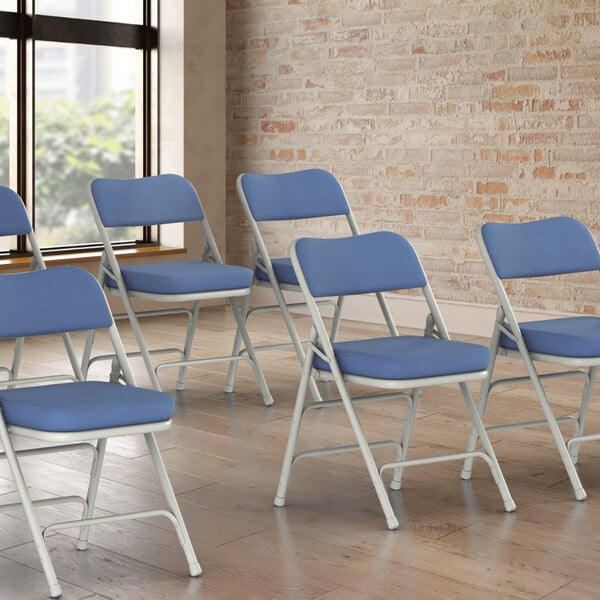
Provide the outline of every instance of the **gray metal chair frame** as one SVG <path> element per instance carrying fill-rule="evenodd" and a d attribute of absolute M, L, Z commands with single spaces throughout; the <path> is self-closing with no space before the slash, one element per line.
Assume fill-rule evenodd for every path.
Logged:
<path fill-rule="evenodd" d="M 404 467 L 448 461 L 482 458 L 489 466 L 507 512 L 515 511 L 516 506 L 511 496 L 468 387 L 467 382 L 483 380 L 488 374 L 485 368 L 467 372 L 449 371 L 445 374 L 434 374 L 403 379 L 365 376 L 343 370 L 316 300 L 326 294 L 359 294 L 374 293 L 387 321 L 393 322 L 383 291 L 392 291 L 394 284 L 402 285 L 401 289 L 420 288 L 430 310 L 424 333 L 431 345 L 450 338 L 434 297 L 414 250 L 402 236 L 387 231 L 332 240 L 300 239 L 292 243 L 291 256 L 313 323 L 299 386 L 286 449 L 274 504 L 278 506 L 285 506 L 288 483 L 294 464 L 302 458 L 360 450 L 390 530 L 398 528 L 399 523 L 388 497 L 382 477 L 383 471 L 392 470 L 391 490 L 399 490 Z M 482 441 L 483 450 L 414 459 L 407 459 L 408 446 L 423 387 L 447 384 L 458 383 L 476 431 Z M 357 444 L 295 451 L 303 418 L 310 410 L 343 406 L 356 438 Z M 355 408 L 361 403 L 398 398 L 406 400 L 408 405 L 401 440 L 367 441 Z M 320 380 L 334 382 L 340 395 L 340 399 L 325 399 L 314 402 L 306 402 L 307 388 L 312 375 Z M 371 449 L 390 445 L 396 447 L 396 459 L 377 467 Z M 389 277 L 372 278 L 364 272 L 368 265 L 386 266 Z M 356 395 L 348 390 L 351 383 L 383 390 L 376 394 Z M 477 348 L 479 353 L 484 349 L 476 345 L 451 342 L 447 351 L 449 355 L 465 346 Z M 365 372 L 372 371 L 372 365 L 378 362 L 377 355 L 365 352 Z M 315 359 L 329 365 L 329 371 L 315 366 Z M 405 337 L 396 331 L 382 341 Z M 411 356 L 395 356 L 393 360 L 414 360 Z M 314 280 L 324 281 L 320 292 Z M 301 258 L 297 252 L 301 244 L 305 253 Z M 369 247 L 371 240 L 375 241 L 375 250 Z M 336 278 L 343 279 L 339 284 L 335 283 Z M 380 343 L 380 338 L 368 342 Z"/>
<path fill-rule="evenodd" d="M 129 318 L 140 352 L 128 352 L 128 357 L 141 356 L 144 362 L 153 386 L 157 389 L 162 389 L 157 373 L 164 368 L 179 368 L 176 390 L 184 390 L 187 368 L 191 366 L 225 362 L 236 363 L 242 360 L 250 363 L 259 386 L 265 405 L 271 405 L 273 400 L 247 330 L 238 301 L 250 295 L 252 286 L 187 293 L 154 293 L 129 289 L 124 280 L 119 262 L 107 231 L 110 226 L 98 206 L 98 200 L 94 194 L 95 184 L 107 182 L 119 187 L 121 180 L 96 180 L 92 185 L 92 195 L 91 208 L 100 233 L 104 248 L 101 260 L 98 278 L 106 294 L 119 296 L 123 302 L 126 312 L 113 315 L 116 319 Z M 201 302 L 215 299 L 226 299 L 237 323 L 237 332 L 245 352 L 238 352 L 231 355 L 191 359 L 191 352 Z M 190 182 L 177 175 L 166 174 L 150 177 L 122 181 L 124 185 L 142 185 L 150 190 L 153 183 L 164 184 L 189 196 L 194 195 L 191 200 L 194 217 L 182 218 L 170 214 L 169 196 L 161 197 L 163 190 L 152 191 L 158 205 L 163 204 L 156 211 L 156 218 L 152 224 L 192 221 L 199 221 L 206 240 L 201 262 L 221 265 L 225 268 L 230 268 L 222 259 L 213 234 L 198 197 Z M 139 320 L 141 317 L 166 315 L 170 314 L 186 314 L 188 318 L 187 331 L 183 347 L 148 349 Z M 133 299 L 175 304 L 174 308 L 151 310 L 135 310 Z M 179 353 L 180 360 L 165 361 L 153 366 L 152 354 Z M 134 220 L 136 225 L 144 225 L 142 213 L 137 206 Z M 225 393 L 233 390 L 233 378 L 229 377 L 224 387 Z M 189 205 L 183 208 L 184 214 L 190 210 Z M 185 303 L 192 303 L 191 310 L 185 307 Z M 113 379 L 119 375 L 113 370 Z M 109 357 L 96 357 L 97 361 Z"/>
<path fill-rule="evenodd" d="M 486 426 L 486 431 L 490 432 L 539 426 L 548 426 L 577 500 L 586 499 L 586 494 L 576 468 L 580 443 L 600 439 L 600 433 L 584 435 L 584 428 L 600 356 L 570 356 L 530 349 L 526 340 L 530 327 L 536 322 L 520 323 L 514 311 L 504 280 L 564 275 L 580 272 L 600 270 L 600 254 L 591 233 L 580 221 L 566 217 L 556 217 L 537 221 L 511 224 L 497 223 L 484 224 L 479 228 L 477 239 L 486 268 L 491 278 L 499 303 L 490 344 L 492 357 L 487 378 L 482 382 L 478 410 L 484 416 L 490 394 L 497 386 L 531 382 L 541 407 L 544 419 Z M 555 416 L 543 382 L 566 377 L 581 377 L 584 382 L 578 415 Z M 527 376 L 492 379 L 497 356 L 505 356 L 522 360 L 527 372 Z M 575 316 L 566 318 L 574 325 L 578 322 L 585 324 L 590 337 L 600 341 L 600 317 Z M 539 373 L 534 363 L 544 363 L 562 369 L 549 373 Z M 566 440 L 559 426 L 562 423 L 570 423 L 574 426 L 573 436 Z M 470 479 L 472 470 L 472 460 L 466 460 L 461 475 L 463 479 Z M 477 446 L 478 433 L 473 429 L 467 450 L 472 450 Z M 545 320 L 549 332 L 565 318 Z M 494 233 L 493 240 L 487 239 Z"/>
<path fill-rule="evenodd" d="M 253 287 L 271 289 L 275 297 L 276 304 L 250 307 L 250 296 L 246 297 L 242 305 L 242 313 L 246 322 L 253 314 L 270 311 L 280 311 L 292 342 L 254 346 L 255 351 L 281 349 L 293 347 L 301 364 L 304 360 L 304 348 L 289 309 L 305 308 L 305 302 L 287 302 L 283 292 L 302 293 L 297 281 L 284 281 L 279 278 L 274 267 L 274 259 L 261 231 L 261 223 L 269 221 L 294 221 L 304 219 L 328 219 L 332 217 L 344 217 L 350 234 L 359 235 L 359 229 L 341 186 L 332 174 L 320 169 L 309 169 L 301 171 L 277 174 L 242 173 L 236 179 L 236 190 L 253 237 L 254 243 L 250 258 L 250 267 L 254 273 Z M 344 298 L 340 297 L 337 301 L 325 300 L 321 303 L 332 306 L 334 316 L 331 329 L 332 338 L 336 338 Z M 311 379 L 309 385 L 313 398 L 320 399 L 320 393 L 315 381 Z M 232 386 L 237 365 L 232 362 L 228 376 L 228 386 Z M 248 191 L 246 182 L 252 178 L 259 181 L 258 190 Z M 240 354 L 241 330 L 236 337 L 232 354 Z"/>
<path fill-rule="evenodd" d="M 4 237 L 16 235 L 25 235 L 32 255 L 29 267 L 30 271 L 44 270 L 46 267 L 40 247 L 30 222 L 25 205 L 19 195 L 9 187 L 0 186 L 0 237 Z M 16 377 L 18 373 L 22 354 L 24 339 L 20 338 L 15 341 L 13 360 L 10 370 L 11 376 Z M 73 348 L 68 334 L 63 334 L 63 341 L 66 349 L 71 357 L 75 356 Z"/>
<path fill-rule="evenodd" d="M 23 509 L 48 583 L 51 597 L 58 598 L 62 594 L 45 540 L 47 533 L 68 528 L 80 528 L 76 546 L 80 551 L 87 548 L 90 527 L 94 525 L 161 516 L 171 521 L 179 538 L 191 576 L 199 576 L 201 571 L 154 435 L 171 427 L 171 419 L 152 422 L 135 421 L 135 417 L 116 425 L 72 430 L 61 422 L 57 429 L 15 423 L 5 408 L 0 413 L 0 441 L 3 448 L 0 458 L 7 460 L 21 501 L 0 506 L 0 512 Z M 127 386 L 135 385 L 125 352 L 104 296 L 97 282 L 92 275 L 76 267 L 58 267 L 48 270 L 0 276 L 0 301 L 3 305 L 0 332 L 1 339 L 16 337 L 21 340 L 27 337 L 79 331 L 81 327 L 98 327 L 106 330 Z M 113 436 L 144 435 L 166 502 L 165 508 L 102 516 L 93 516 L 107 440 Z M 84 449 L 92 452 L 92 462 L 87 491 L 84 496 L 72 495 L 32 500 L 21 467 L 19 458 L 58 452 Z M 39 403 L 33 412 L 54 410 L 46 402 L 51 395 L 50 389 L 60 385 L 60 394 L 52 396 L 58 403 L 77 395 L 77 414 L 83 414 L 88 400 L 84 389 L 71 387 L 96 383 L 87 382 L 79 362 L 68 345 L 67 354 L 72 372 L 31 377 L 19 377 L 9 369 L 3 369 L 9 376 L 0 383 L 0 402 L 4 406 L 8 394 L 24 390 Z M 76 503 L 82 506 L 82 518 L 53 523 L 41 529 L 37 514 L 37 508 L 65 503 Z M 12 440 L 14 436 L 33 440 L 44 445 L 15 450 Z M 136 403 L 153 395 L 169 396 L 160 391 L 135 389 Z M 130 392 L 119 384 L 105 384 L 107 397 L 112 389 Z M 50 412 L 43 412 L 33 420 L 46 423 Z M 60 300 L 53 303 L 52 291 L 61 290 Z M 134 410 L 143 415 L 143 407 L 139 403 Z M 90 298 L 94 304 L 81 305 Z"/>

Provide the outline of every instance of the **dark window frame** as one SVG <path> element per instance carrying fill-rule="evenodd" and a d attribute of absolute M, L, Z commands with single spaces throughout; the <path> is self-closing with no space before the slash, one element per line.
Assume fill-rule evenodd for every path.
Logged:
<path fill-rule="evenodd" d="M 33 140 L 30 148 L 28 144 L 28 129 L 34 130 L 35 117 L 28 122 L 28 97 L 34 97 L 34 90 L 30 89 L 32 78 L 28 77 L 27 52 L 27 42 L 44 41 L 140 49 L 143 53 L 142 96 L 142 149 L 141 164 L 142 176 L 151 175 L 153 166 L 153 128 L 154 112 L 152 53 L 158 49 L 158 28 L 152 24 L 152 0 L 142 0 L 143 24 L 135 24 L 34 14 L 27 12 L 26 0 L 18 0 L 16 12 L 0 10 L 0 37 L 17 40 L 16 83 L 17 87 L 16 128 L 16 190 L 30 210 L 35 211 L 35 200 L 33 191 L 28 194 L 28 162 L 30 155 L 34 171 L 33 149 L 35 145 Z M 58 248 L 44 248 L 44 254 L 94 250 L 101 248 L 101 244 L 92 243 L 77 245 L 62 246 Z M 141 240 L 129 243 L 125 242 L 116 244 L 123 247 L 154 244 L 151 227 L 144 226 Z M 10 253 L 22 255 L 27 253 L 26 236 L 17 236 L 17 248 Z"/>

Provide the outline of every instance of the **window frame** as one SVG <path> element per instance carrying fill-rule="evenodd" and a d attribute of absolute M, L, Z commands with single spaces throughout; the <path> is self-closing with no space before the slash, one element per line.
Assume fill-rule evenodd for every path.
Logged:
<path fill-rule="evenodd" d="M 25 0 L 17 0 L 16 11 L 0 11 L 0 38 L 16 39 L 16 65 L 9 65 L 10 69 L 16 69 L 15 140 L 11 160 L 15 160 L 14 177 L 16 191 L 23 200 L 35 226 L 35 195 L 33 181 L 35 177 L 34 140 L 35 118 L 33 107 L 35 58 L 34 46 L 36 41 L 43 41 L 113 47 L 130 48 L 142 51 L 141 115 L 139 133 L 141 137 L 141 155 L 136 158 L 140 177 L 156 173 L 158 138 L 158 71 L 158 0 L 142 0 L 142 24 L 137 24 L 36 14 L 34 2 L 29 3 Z M 128 248 L 158 244 L 158 229 L 146 225 L 142 230 L 142 239 L 128 242 L 116 242 L 115 246 Z M 90 242 L 85 244 L 71 245 L 43 249 L 43 255 L 90 251 L 103 248 L 101 243 Z M 16 248 L 7 251 L 10 256 L 28 255 L 27 237 L 17 235 Z"/>

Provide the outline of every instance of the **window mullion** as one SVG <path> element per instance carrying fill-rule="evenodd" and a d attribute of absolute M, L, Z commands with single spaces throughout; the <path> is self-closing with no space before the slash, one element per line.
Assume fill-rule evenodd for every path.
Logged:
<path fill-rule="evenodd" d="M 15 168 L 16 184 L 16 191 L 23 198 L 31 217 L 32 207 L 32 202 L 28 202 L 31 191 L 28 187 L 31 164 L 29 152 L 30 145 L 28 140 L 30 132 L 28 124 L 31 109 L 30 104 L 32 96 L 27 92 L 30 88 L 28 77 L 30 70 L 27 51 L 31 39 L 32 29 L 32 21 L 31 16 L 22 11 L 17 15 L 19 27 L 18 26 L 16 66 L 17 72 L 16 84 L 17 88 L 16 123 L 16 164 Z M 17 239 L 17 246 L 16 251 L 20 254 L 29 251 L 27 244 L 27 239 L 25 235 L 19 235 Z"/>

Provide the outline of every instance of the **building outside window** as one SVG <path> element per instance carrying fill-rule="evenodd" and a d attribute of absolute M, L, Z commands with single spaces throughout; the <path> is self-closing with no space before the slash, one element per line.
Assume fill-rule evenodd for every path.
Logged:
<path fill-rule="evenodd" d="M 153 174 L 157 127 L 155 121 L 157 31 L 154 5 L 148 0 L 39 0 L 32 1 L 0 0 L 0 77 L 0 184 L 14 189 L 24 198 L 42 248 L 48 251 L 89 249 L 100 241 L 88 204 L 89 182 L 96 177 L 126 178 Z M 150 228 L 113 231 L 113 241 L 126 245 L 153 242 Z M 10 240 L 0 251 L 25 252 L 24 240 Z"/>

